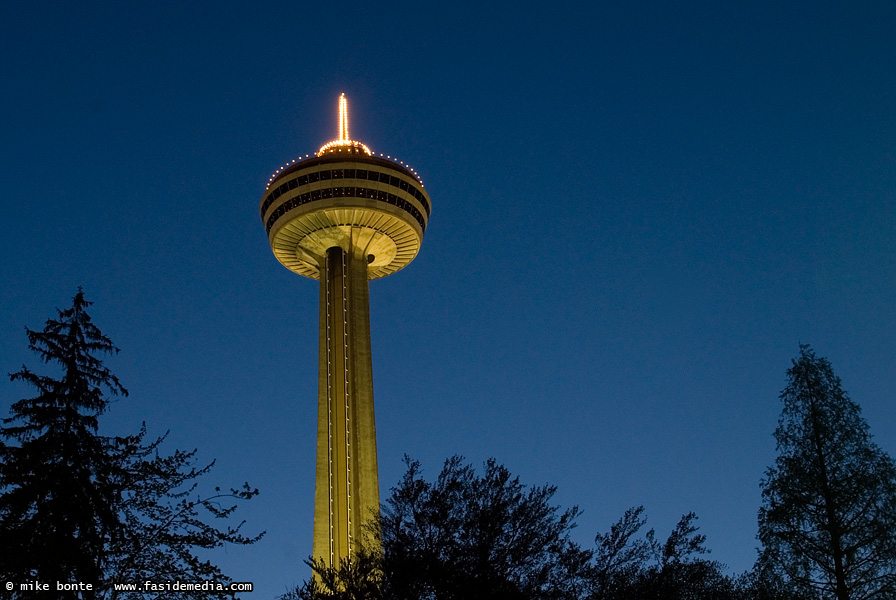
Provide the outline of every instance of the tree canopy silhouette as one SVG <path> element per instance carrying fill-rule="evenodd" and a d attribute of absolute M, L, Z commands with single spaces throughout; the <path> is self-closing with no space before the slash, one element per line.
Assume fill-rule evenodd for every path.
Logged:
<path fill-rule="evenodd" d="M 503 466 L 491 459 L 486 462 L 481 476 L 458 455 L 447 460 L 434 482 L 424 481 L 418 462 L 406 459 L 408 470 L 393 491 L 382 511 L 381 526 L 387 578 L 391 582 L 390 595 L 399 598 L 577 598 L 583 585 L 590 554 L 571 541 L 569 536 L 579 512 L 577 507 L 562 511 L 550 502 L 557 488 L 547 485 L 527 488 Z"/>
<path fill-rule="evenodd" d="M 333 568 L 321 560 L 308 560 L 315 576 L 281 600 L 463 600 L 483 598 L 590 600 L 744 600 L 760 589 L 761 580 L 745 582 L 741 587 L 725 574 L 720 563 L 703 559 L 705 536 L 699 534 L 694 513 L 685 514 L 664 542 L 659 540 L 651 528 L 642 539 L 637 537 L 645 522 L 643 507 L 631 508 L 607 533 L 596 535 L 596 550 L 582 549 L 568 538 L 579 509 L 562 510 L 549 502 L 556 489 L 552 486 L 527 487 L 494 460 L 487 461 L 482 476 L 459 457 L 449 458 L 434 481 L 424 480 L 419 462 L 407 460 L 408 469 L 384 505 L 381 518 L 371 524 L 372 538 L 358 548 L 353 559 Z"/>
<path fill-rule="evenodd" d="M 560 510 L 549 502 L 556 490 L 553 486 L 526 487 L 493 459 L 486 462 L 481 477 L 457 455 L 447 460 L 433 483 L 422 479 L 420 463 L 406 458 L 407 471 L 382 508 L 382 515 L 372 515 L 369 538 L 357 551 L 355 557 L 334 568 L 319 560 L 308 560 L 315 577 L 281 600 L 352 600 L 384 598 L 399 600 L 458 599 L 579 599 L 585 587 L 590 552 L 582 550 L 568 538 L 579 509 Z"/>
<path fill-rule="evenodd" d="M 648 521 L 642 516 L 643 506 L 629 509 L 607 533 L 597 535 L 595 539 L 596 547 L 591 577 L 591 589 L 587 600 L 637 600 L 646 599 L 681 600 L 697 599 L 706 600 L 733 600 L 739 597 L 733 581 L 724 574 L 722 564 L 700 557 L 708 551 L 704 545 L 706 537 L 698 532 L 695 513 L 684 514 L 665 542 L 660 542 L 651 528 L 642 539 L 634 537 Z"/>

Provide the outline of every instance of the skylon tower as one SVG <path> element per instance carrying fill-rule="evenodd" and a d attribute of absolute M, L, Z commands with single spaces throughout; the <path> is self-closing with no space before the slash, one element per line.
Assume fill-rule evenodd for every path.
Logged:
<path fill-rule="evenodd" d="M 430 199 L 415 171 L 391 156 L 378 155 L 349 136 L 347 103 L 344 94 L 339 99 L 339 137 L 321 147 L 315 154 L 302 157 L 275 171 L 260 202 L 260 214 L 275 256 L 288 270 L 319 281 L 319 383 L 313 556 L 335 566 L 353 554 L 353 545 L 363 538 L 363 527 L 379 506 L 370 334 L 368 281 L 392 274 L 409 264 L 418 253 L 431 211 Z"/>

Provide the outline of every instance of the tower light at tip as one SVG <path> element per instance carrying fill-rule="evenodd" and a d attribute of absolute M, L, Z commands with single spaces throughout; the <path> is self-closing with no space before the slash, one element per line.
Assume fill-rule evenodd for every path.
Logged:
<path fill-rule="evenodd" d="M 344 93 L 340 95 L 339 102 L 339 139 L 343 141 L 349 141 L 348 124 L 348 118 L 347 101 Z"/>

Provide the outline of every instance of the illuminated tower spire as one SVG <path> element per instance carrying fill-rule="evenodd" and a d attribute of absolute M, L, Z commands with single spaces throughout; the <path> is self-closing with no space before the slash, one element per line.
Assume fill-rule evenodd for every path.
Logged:
<path fill-rule="evenodd" d="M 369 148 L 360 142 L 351 140 L 349 136 L 347 100 L 344 93 L 340 95 L 339 102 L 338 138 L 327 143 L 318 150 L 317 155 L 319 156 L 338 147 L 351 148 L 357 148 L 363 151 L 367 154 L 372 154 Z"/>
<path fill-rule="evenodd" d="M 364 533 L 364 526 L 379 510 L 379 503 L 369 316 L 369 280 L 389 275 L 408 265 L 418 253 L 431 211 L 430 199 L 417 175 L 402 163 L 373 155 L 368 146 L 349 138 L 347 103 L 344 93 L 339 99 L 339 138 L 322 146 L 314 156 L 296 161 L 274 173 L 260 203 L 260 213 L 274 254 L 281 263 L 293 272 L 319 281 L 319 380 L 313 556 L 334 567 L 350 556 Z"/>
<path fill-rule="evenodd" d="M 348 116 L 347 101 L 344 93 L 340 95 L 339 102 L 339 139 L 342 141 L 349 141 Z"/>

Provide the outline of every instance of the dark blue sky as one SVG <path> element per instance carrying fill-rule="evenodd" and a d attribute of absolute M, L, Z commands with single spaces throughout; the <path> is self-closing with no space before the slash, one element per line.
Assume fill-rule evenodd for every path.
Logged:
<path fill-rule="evenodd" d="M 478 464 L 492 455 L 528 484 L 556 483 L 558 504 L 583 507 L 577 537 L 588 545 L 630 506 L 642 504 L 661 537 L 693 509 L 714 557 L 738 573 L 753 564 L 760 477 L 775 458 L 774 431 L 786 370 L 803 342 L 830 359 L 885 450 L 896 453 L 896 363 L 896 4 L 880 1 L 849 7 L 840 2 L 452 4 L 287 3 L 248 8 L 241 3 L 17 3 L 0 22 L 3 197 L 0 203 L 0 365 L 7 373 L 38 362 L 27 352 L 23 326 L 37 328 L 83 284 L 98 323 L 123 351 L 108 362 L 132 394 L 107 415 L 106 433 L 171 430 L 169 447 L 199 448 L 203 460 L 218 459 L 206 487 L 251 483 L 263 493 L 240 510 L 250 531 L 269 530 L 260 544 L 214 555 L 236 579 L 256 582 L 255 598 L 268 598 L 305 578 L 311 545 L 317 357 L 317 285 L 281 267 L 270 253 L 257 205 L 272 170 L 336 137 L 336 98 L 345 91 L 350 103 L 352 137 L 410 164 L 420 173 L 434 204 L 421 253 L 407 269 L 370 285 L 381 489 L 384 496 L 403 471 L 402 454 L 420 459 L 431 476 L 455 452 Z M 2 410 L 29 391 L 6 383 Z"/>

